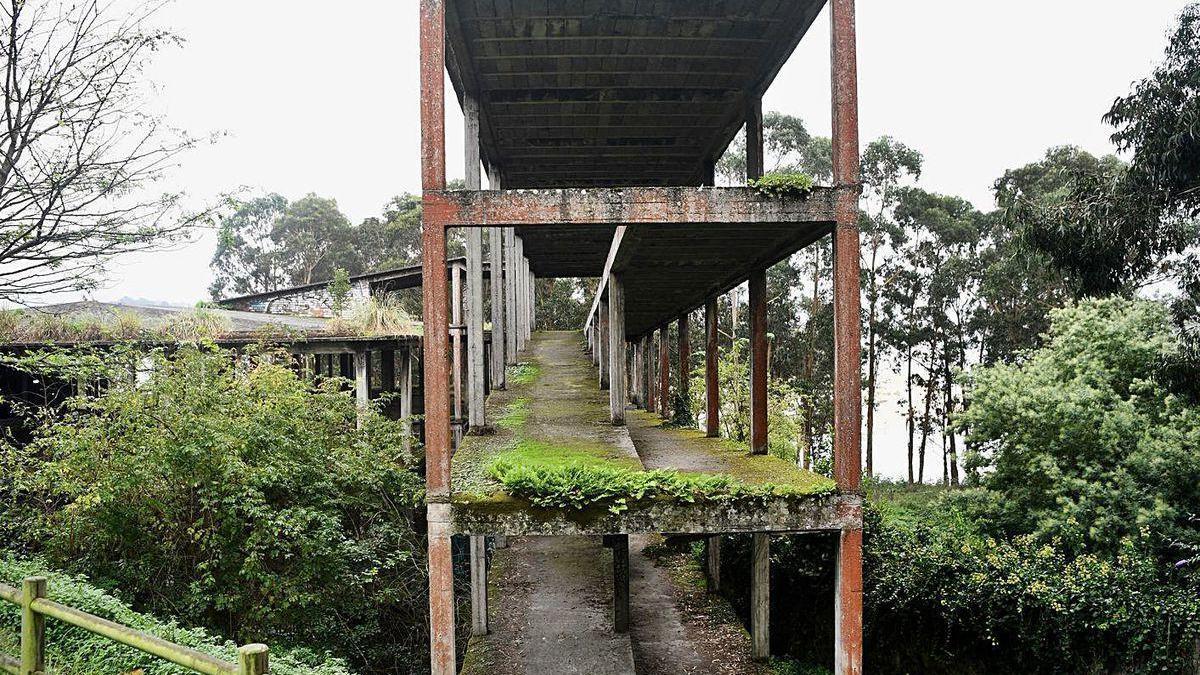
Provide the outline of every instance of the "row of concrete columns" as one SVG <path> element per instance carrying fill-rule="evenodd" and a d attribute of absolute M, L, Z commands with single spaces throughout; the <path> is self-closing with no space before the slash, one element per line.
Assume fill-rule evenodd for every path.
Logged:
<path fill-rule="evenodd" d="M 468 356 L 469 416 L 467 421 L 469 428 L 482 430 L 487 427 L 485 393 L 489 389 L 506 389 L 506 366 L 518 364 L 518 355 L 532 334 L 535 318 L 535 279 L 524 251 L 524 243 L 514 228 L 486 227 L 486 257 L 484 227 L 466 228 L 467 260 L 467 319 L 468 347 L 478 338 L 480 349 L 471 348 Z M 488 634 L 487 577 L 487 537 L 473 534 L 470 539 L 472 635 Z M 482 190 L 482 167 L 479 142 L 480 124 L 478 101 L 467 94 L 463 99 L 465 154 L 465 187 L 469 190 Z M 492 333 L 490 367 L 485 369 L 482 349 L 484 330 L 484 259 L 489 265 L 490 320 Z M 490 189 L 502 189 L 502 174 L 497 166 L 488 165 Z M 498 536 L 495 542 L 501 547 L 505 538 Z"/>

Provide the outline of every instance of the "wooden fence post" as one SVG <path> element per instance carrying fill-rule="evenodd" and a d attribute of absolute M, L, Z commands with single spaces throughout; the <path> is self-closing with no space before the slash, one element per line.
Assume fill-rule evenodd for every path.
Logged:
<path fill-rule="evenodd" d="M 250 644 L 238 648 L 238 675 L 263 675 L 268 673 L 268 646 L 261 644 Z"/>
<path fill-rule="evenodd" d="M 21 602 L 21 648 L 20 671 L 21 675 L 39 675 L 45 671 L 45 617 L 34 611 L 32 604 L 37 599 L 47 597 L 47 579 L 43 577 L 28 577 L 23 580 Z"/>

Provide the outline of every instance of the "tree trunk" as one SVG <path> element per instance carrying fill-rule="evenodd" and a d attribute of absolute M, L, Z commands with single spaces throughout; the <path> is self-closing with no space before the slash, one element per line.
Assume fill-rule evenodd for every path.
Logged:
<path fill-rule="evenodd" d="M 914 484 L 914 447 L 915 425 L 915 412 L 913 404 L 913 376 L 912 372 L 913 352 L 910 344 L 906 351 L 906 386 L 907 408 L 907 457 L 908 479 L 909 484 Z"/>
<path fill-rule="evenodd" d="M 944 431 L 943 436 L 948 439 L 947 463 L 948 461 L 947 484 L 956 487 L 959 483 L 955 434 L 951 426 L 952 415 L 954 410 L 953 384 L 950 365 L 950 357 L 948 349 L 943 349 L 943 373 L 945 397 L 945 411 L 943 425 Z"/>

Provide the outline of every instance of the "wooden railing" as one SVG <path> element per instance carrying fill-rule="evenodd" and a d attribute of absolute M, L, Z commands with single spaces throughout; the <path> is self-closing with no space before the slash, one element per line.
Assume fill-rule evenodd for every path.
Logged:
<path fill-rule="evenodd" d="M 126 627 L 51 600 L 47 596 L 47 580 L 43 577 L 25 578 L 20 589 L 0 583 L 0 600 L 16 605 L 21 608 L 20 658 L 0 654 L 0 672 L 15 675 L 45 675 L 45 619 L 49 617 L 205 675 L 262 675 L 268 672 L 268 647 L 257 643 L 238 648 L 238 663 L 231 663 L 193 649 L 175 644 L 149 634 Z"/>

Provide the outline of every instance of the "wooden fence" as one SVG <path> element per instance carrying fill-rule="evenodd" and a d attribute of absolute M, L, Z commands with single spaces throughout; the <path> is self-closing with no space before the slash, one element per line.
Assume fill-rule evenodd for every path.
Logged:
<path fill-rule="evenodd" d="M 53 601 L 47 597 L 47 580 L 43 577 L 30 577 L 25 579 L 20 590 L 0 583 L 0 600 L 16 605 L 21 609 L 20 659 L 0 654 L 0 672 L 15 675 L 43 675 L 45 671 L 45 619 L 49 617 L 205 675 L 262 675 L 268 672 L 268 648 L 258 643 L 238 648 L 238 663 L 231 663 L 193 649 L 175 644 L 149 634 L 126 627 Z"/>

